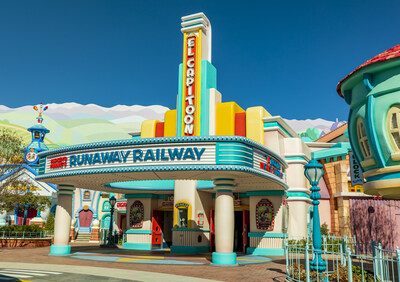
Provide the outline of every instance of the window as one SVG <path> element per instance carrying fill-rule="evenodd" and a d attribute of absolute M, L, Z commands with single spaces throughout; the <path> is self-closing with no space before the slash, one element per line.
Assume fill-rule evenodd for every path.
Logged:
<path fill-rule="evenodd" d="M 187 228 L 188 218 L 188 209 L 186 208 L 179 208 L 178 211 L 178 228 Z"/>
<path fill-rule="evenodd" d="M 361 118 L 358 118 L 357 123 L 357 133 L 359 145 L 364 159 L 368 159 L 372 158 L 372 155 L 368 139 L 364 125 L 364 124 Z"/>
<path fill-rule="evenodd" d="M 188 202 L 180 201 L 175 204 L 175 209 L 174 226 L 176 226 L 176 228 L 191 228 L 191 206 Z"/>
<path fill-rule="evenodd" d="M 400 121 L 400 105 L 396 105 L 396 106 L 391 107 L 388 112 L 387 119 L 387 130 L 389 135 L 389 139 L 393 149 L 396 152 L 400 152 L 400 131 L 399 127 Z"/>
<path fill-rule="evenodd" d="M 86 190 L 85 190 L 83 194 L 83 200 L 90 200 L 90 195 L 91 197 L 90 192 L 91 191 Z"/>
<path fill-rule="evenodd" d="M 103 202 L 102 211 L 103 212 L 110 212 L 111 208 L 110 202 L 107 200 Z"/>

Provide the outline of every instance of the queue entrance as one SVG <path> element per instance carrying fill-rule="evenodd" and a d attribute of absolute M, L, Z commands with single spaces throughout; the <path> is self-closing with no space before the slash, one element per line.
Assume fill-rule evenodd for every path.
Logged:
<path fill-rule="evenodd" d="M 173 217 L 173 211 L 161 210 L 153 210 L 152 221 L 152 244 L 151 249 L 158 249 L 169 248 L 172 244 L 172 239 Z"/>

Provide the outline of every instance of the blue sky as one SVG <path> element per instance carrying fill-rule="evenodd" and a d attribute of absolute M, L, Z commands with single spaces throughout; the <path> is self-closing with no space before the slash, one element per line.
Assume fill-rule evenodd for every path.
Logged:
<path fill-rule="evenodd" d="M 180 31 L 180 16 L 203 11 L 211 21 L 213 32 L 213 63 L 218 71 L 218 90 L 223 94 L 223 101 L 235 101 L 243 108 L 262 105 L 272 114 L 292 119 L 317 118 L 347 120 L 348 106 L 335 92 L 337 82 L 368 59 L 399 43 L 400 1 L 204 1 L 138 1 L 116 0 L 54 1 L 8 0 L 0 2 L 0 103 L 9 107 L 18 107 L 26 104 L 76 102 L 83 104 L 94 103 L 104 106 L 113 106 L 119 104 L 160 105 L 175 108 L 178 80 L 178 66 L 182 59 L 182 35 Z"/>

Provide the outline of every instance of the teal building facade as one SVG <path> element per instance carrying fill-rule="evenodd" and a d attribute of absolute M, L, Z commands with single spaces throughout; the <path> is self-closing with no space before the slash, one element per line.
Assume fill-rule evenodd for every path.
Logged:
<path fill-rule="evenodd" d="M 337 89 L 338 94 L 342 97 L 350 107 L 348 122 L 350 143 L 355 157 L 362 167 L 365 179 L 364 190 L 367 194 L 393 198 L 400 198 L 400 102 L 400 44 L 367 61 L 339 82 Z"/>

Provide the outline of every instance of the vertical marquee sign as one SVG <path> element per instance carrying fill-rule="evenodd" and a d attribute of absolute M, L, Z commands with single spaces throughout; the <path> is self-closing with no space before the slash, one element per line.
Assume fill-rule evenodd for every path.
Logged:
<path fill-rule="evenodd" d="M 183 74 L 183 85 L 184 95 L 182 95 L 183 99 L 183 107 L 182 111 L 183 122 L 182 131 L 184 136 L 191 136 L 198 135 L 197 132 L 200 129 L 195 126 L 199 124 L 199 113 L 200 97 L 199 93 L 200 81 L 200 62 L 199 55 L 200 51 L 199 47 L 201 38 L 201 30 L 199 30 L 199 38 L 193 33 L 185 33 L 184 40 L 184 51 Z"/>

